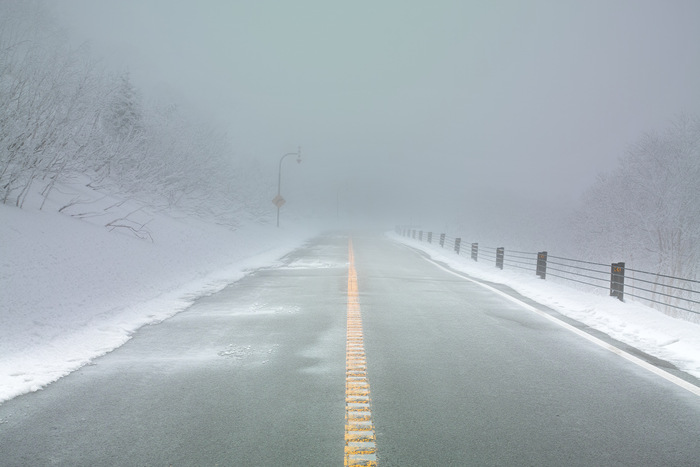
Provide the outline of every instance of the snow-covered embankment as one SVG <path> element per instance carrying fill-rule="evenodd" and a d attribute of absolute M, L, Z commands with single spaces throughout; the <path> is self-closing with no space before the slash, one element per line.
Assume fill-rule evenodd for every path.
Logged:
<path fill-rule="evenodd" d="M 110 232 L 104 227 L 54 212 L 23 210 L 0 204 L 0 403 L 21 394 L 37 390 L 123 344 L 141 326 L 161 321 L 188 307 L 195 297 L 214 292 L 243 276 L 246 270 L 272 263 L 310 237 L 312 233 L 299 229 L 282 229 L 254 224 L 235 230 L 188 217 L 177 219 L 164 214 L 153 214 L 148 226 L 154 242 L 137 238 L 120 228 Z"/>

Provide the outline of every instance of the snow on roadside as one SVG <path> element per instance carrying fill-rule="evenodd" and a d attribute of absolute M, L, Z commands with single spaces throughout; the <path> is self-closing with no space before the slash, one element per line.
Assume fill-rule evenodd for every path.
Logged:
<path fill-rule="evenodd" d="M 252 224 L 235 231 L 189 218 L 176 219 L 157 213 L 148 225 L 155 241 L 151 242 L 54 212 L 23 210 L 0 204 L 0 403 L 21 394 L 37 390 L 125 343 L 134 331 L 144 325 L 159 322 L 187 308 L 196 297 L 214 292 L 243 277 L 245 271 L 272 263 L 307 240 L 313 233 L 299 229 L 280 229 Z"/>
<path fill-rule="evenodd" d="M 557 283 L 550 280 L 544 281 L 531 274 L 517 270 L 498 270 L 491 264 L 476 262 L 435 245 L 403 237 L 393 232 L 386 234 L 394 240 L 426 252 L 433 259 L 476 278 L 507 285 L 519 293 L 629 345 L 658 358 L 665 360 L 675 365 L 681 370 L 700 379 L 700 325 L 666 315 L 641 303 L 631 301 L 621 302 L 611 297 L 598 295 L 578 290 L 563 283 Z"/>

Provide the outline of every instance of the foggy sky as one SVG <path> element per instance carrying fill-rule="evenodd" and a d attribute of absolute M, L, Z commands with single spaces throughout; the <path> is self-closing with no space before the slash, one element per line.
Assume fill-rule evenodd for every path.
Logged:
<path fill-rule="evenodd" d="M 373 211 L 398 218 L 444 217 L 475 203 L 512 199 L 529 203 L 571 203 L 594 181 L 597 173 L 612 168 L 617 157 L 646 131 L 662 130 L 678 112 L 700 113 L 700 1 L 465 1 L 286 1 L 58 0 L 53 2 L 76 41 L 91 41 L 93 52 L 116 70 L 127 70 L 146 96 L 175 95 L 223 123 L 234 144 L 236 156 L 257 157 L 275 179 L 278 158 L 301 145 L 304 161 L 299 167 L 289 159 L 283 169 L 289 199 L 331 210 L 341 204 L 348 209 Z"/>

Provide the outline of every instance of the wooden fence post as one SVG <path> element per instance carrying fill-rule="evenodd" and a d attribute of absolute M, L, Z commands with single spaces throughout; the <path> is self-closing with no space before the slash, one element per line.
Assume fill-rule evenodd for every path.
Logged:
<path fill-rule="evenodd" d="M 547 252 L 546 251 L 542 252 L 538 252 L 537 257 L 536 275 L 540 277 L 541 279 L 545 279 L 546 277 L 547 256 Z"/>
<path fill-rule="evenodd" d="M 610 296 L 616 296 L 620 301 L 624 301 L 624 289 L 625 267 L 625 262 L 619 262 L 617 263 L 611 263 L 611 268 Z"/>
<path fill-rule="evenodd" d="M 500 269 L 503 269 L 504 254 L 504 249 L 503 247 L 499 247 L 496 251 L 496 267 Z"/>

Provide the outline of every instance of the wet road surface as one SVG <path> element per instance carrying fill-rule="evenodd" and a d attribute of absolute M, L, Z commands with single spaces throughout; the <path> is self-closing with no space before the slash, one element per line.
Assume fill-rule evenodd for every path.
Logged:
<path fill-rule="evenodd" d="M 0 466 L 202 465 L 342 465 L 346 451 L 349 348 L 358 348 L 351 334 L 348 235 L 326 235 L 287 256 L 278 266 L 257 270 L 218 293 L 198 300 L 191 308 L 162 323 L 142 328 L 122 347 L 36 393 L 24 395 L 0 405 Z M 371 386 L 371 419 L 377 455 L 366 458 L 383 466 L 518 465 L 697 465 L 700 454 L 700 398 L 481 287 L 441 270 L 408 248 L 378 235 L 353 235 L 357 309 L 363 335 L 362 354 L 353 350 L 355 382 L 364 368 L 367 379 L 350 386 Z M 353 407 L 366 407 L 356 398 Z"/>

